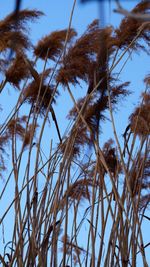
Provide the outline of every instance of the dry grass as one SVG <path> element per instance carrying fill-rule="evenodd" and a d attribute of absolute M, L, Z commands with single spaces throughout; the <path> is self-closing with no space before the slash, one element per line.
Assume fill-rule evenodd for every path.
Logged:
<path fill-rule="evenodd" d="M 129 51 L 139 52 L 149 44 L 149 23 L 145 24 L 131 18 L 124 18 L 118 28 L 108 27 L 100 30 L 98 20 L 92 22 L 81 37 L 77 37 L 76 31 L 71 28 L 71 20 L 69 29 L 53 32 L 39 41 L 33 52 L 36 57 L 36 61 L 27 57 L 25 50 L 29 48 L 30 41 L 26 33 L 27 22 L 40 16 L 42 12 L 25 10 L 18 13 L 17 24 L 13 14 L 0 21 L 0 31 L 2 35 L 0 46 L 1 52 L 10 48 L 15 52 L 11 63 L 3 64 L 7 57 L 0 61 L 5 78 L 0 91 L 7 89 L 6 85 L 10 82 L 12 89 L 17 87 L 20 91 L 14 91 L 18 96 L 17 103 L 9 117 L 1 124 L 0 135 L 0 173 L 3 183 L 0 194 L 0 199 L 3 206 L 0 220 L 4 245 L 4 251 L 0 251 L 0 261 L 3 266 L 61 266 L 65 267 L 74 266 L 106 266 L 138 266 L 139 257 L 143 266 L 148 267 L 147 250 L 149 243 L 145 243 L 142 224 L 150 219 L 147 214 L 150 197 L 150 159 L 149 136 L 149 74 L 145 79 L 145 90 L 142 94 L 140 102 L 129 117 L 130 124 L 126 128 L 124 135 L 124 145 L 116 130 L 116 126 L 114 122 L 114 112 L 122 100 L 130 94 L 129 82 L 120 83 L 119 78 L 114 75 L 115 66 L 124 59 L 124 55 Z M 55 106 L 62 93 L 62 84 L 74 105 L 68 113 L 68 118 L 72 123 L 65 135 L 61 137 Z M 112 124 L 112 130 L 108 142 L 102 143 L 103 124 L 108 118 Z M 80 81 L 85 81 L 87 88 L 85 96 L 77 101 L 72 92 L 72 85 L 76 91 L 80 89 Z M 149 3 L 143 1 L 132 11 L 137 12 L 149 12 Z M 43 59 L 43 71 L 39 75 L 38 68 L 38 57 Z M 58 138 L 51 134 L 51 120 L 50 113 L 54 122 L 53 131 L 57 130 Z M 62 103 L 60 109 L 63 113 L 63 107 L 67 103 Z M 64 120 L 64 128 L 61 133 L 67 128 L 67 124 Z M 8 233 L 7 222 L 11 225 Z M 50 61 L 52 68 L 47 67 Z M 12 46 L 15 37 L 16 43 Z M 4 102 L 2 108 L 6 108 Z"/>

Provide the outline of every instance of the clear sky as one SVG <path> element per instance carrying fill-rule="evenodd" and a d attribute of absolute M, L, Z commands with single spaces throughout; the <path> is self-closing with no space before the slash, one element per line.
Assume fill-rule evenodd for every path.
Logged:
<path fill-rule="evenodd" d="M 36 23 L 30 24 L 31 30 L 31 38 L 34 44 L 42 37 L 50 32 L 68 27 L 70 15 L 73 4 L 73 0 L 22 0 L 22 8 L 35 9 L 39 10 L 44 12 L 45 16 L 41 17 Z M 129 97 L 128 101 L 122 103 L 117 114 L 115 115 L 116 124 L 120 137 L 123 132 L 127 123 L 130 112 L 132 112 L 135 105 L 140 94 L 141 90 L 144 90 L 143 80 L 146 74 L 148 74 L 149 68 L 149 60 L 147 56 L 143 52 L 139 55 L 133 55 L 132 59 L 127 64 L 122 73 L 121 78 L 124 81 L 131 81 L 131 90 L 133 91 L 133 95 Z M 72 22 L 72 26 L 81 34 L 85 30 L 87 25 L 92 22 L 96 18 L 98 18 L 100 13 L 98 1 L 92 1 L 85 4 L 81 4 L 79 0 L 78 0 L 75 9 Z M 115 6 L 115 2 L 111 0 L 111 5 L 109 5 L 109 1 L 105 1 L 105 20 L 106 24 L 111 24 L 115 27 L 118 25 L 122 17 L 121 15 L 116 14 L 112 13 Z M 11 92 L 11 87 L 7 84 L 6 91 L 1 94 L 0 104 L 6 103 L 4 104 L 7 105 L 8 114 L 16 102 L 16 97 L 14 97 L 14 91 Z M 70 100 L 65 92 L 64 92 L 60 101 L 66 101 L 66 106 L 64 110 L 64 114 L 61 112 L 59 112 L 59 100 L 55 110 L 58 112 L 58 120 L 62 129 L 64 123 L 65 115 L 70 105 L 71 108 Z M 2 19 L 14 9 L 14 0 L 6 0 L 2 2 L 0 12 L 0 19 Z M 104 141 L 111 137 L 110 132 L 111 127 L 109 123 L 105 127 L 103 138 Z M 138 1 L 123 1 L 123 6 L 129 9 L 135 5 Z M 84 90 L 77 90 L 73 89 L 73 93 L 74 93 L 76 97 L 82 97 Z M 2 121 L 7 114 L 1 113 L 0 118 Z M 3 214 L 2 207 L 0 207 L 1 211 L 0 213 Z M 9 203 L 9 195 L 7 200 Z M 120 66 L 116 71 L 119 71 Z"/>

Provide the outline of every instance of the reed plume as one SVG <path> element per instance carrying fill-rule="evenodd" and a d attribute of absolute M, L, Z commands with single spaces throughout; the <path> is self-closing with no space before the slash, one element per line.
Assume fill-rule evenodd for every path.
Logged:
<path fill-rule="evenodd" d="M 141 137 L 148 136 L 150 133 L 150 112 L 149 114 L 150 106 L 150 95 L 149 93 L 146 93 L 142 94 L 143 103 L 137 107 L 136 107 L 134 112 L 130 115 L 129 119 L 130 121 L 130 125 L 131 131 L 140 136 Z"/>
<path fill-rule="evenodd" d="M 66 29 L 62 30 L 53 32 L 41 39 L 34 48 L 34 54 L 40 58 L 44 60 L 46 57 L 54 61 L 56 61 L 62 52 L 63 50 L 66 38 L 67 38 L 67 43 L 70 43 L 72 40 L 77 34 L 75 30 L 73 29 L 69 29 L 69 31 Z"/>
<path fill-rule="evenodd" d="M 83 114 L 84 118 L 91 130 L 90 134 L 88 130 L 86 127 L 83 123 L 81 119 L 80 120 L 78 126 L 77 133 L 74 145 L 74 153 L 79 155 L 80 153 L 80 147 L 82 151 L 82 149 L 83 145 L 87 145 L 91 147 L 93 144 L 94 140 L 97 140 L 97 138 L 102 131 L 102 123 L 107 120 L 107 117 L 105 112 L 109 109 L 108 98 L 108 92 L 106 87 L 103 93 L 99 90 L 87 104 L 84 110 Z M 129 85 L 129 82 L 126 82 L 119 85 L 116 85 L 112 84 L 111 91 L 110 91 L 112 106 L 114 110 L 121 99 L 129 94 L 129 89 L 127 89 Z M 67 118 L 75 120 L 77 117 L 78 113 L 76 107 L 74 106 L 70 111 Z M 85 98 L 83 98 L 78 100 L 77 105 L 80 111 L 84 102 Z"/>
<path fill-rule="evenodd" d="M 19 12 L 17 16 L 17 23 L 16 21 L 16 17 L 14 13 L 12 13 L 9 15 L 4 19 L 0 21 L 0 52 L 4 51 L 8 48 L 12 49 L 13 51 L 18 52 L 31 47 L 31 44 L 27 30 L 27 22 L 29 21 L 33 21 L 43 15 L 43 13 L 39 11 L 33 10 L 28 10 L 26 9 Z"/>
<path fill-rule="evenodd" d="M 30 104 L 35 104 L 37 100 L 38 101 L 38 105 L 40 108 L 40 113 L 43 114 L 43 113 L 47 108 L 49 104 L 50 99 L 51 99 L 54 87 L 54 85 L 48 85 L 46 82 L 46 80 L 49 75 L 51 71 L 51 69 L 48 69 L 43 72 L 44 73 L 38 74 L 36 71 L 36 79 L 35 79 L 30 83 L 28 85 L 25 89 L 24 91 L 24 95 L 25 101 L 29 103 Z M 55 99 L 54 97 L 52 102 L 55 103 Z M 39 96 L 38 98 L 38 94 L 39 92 Z"/>
<path fill-rule="evenodd" d="M 7 70 L 6 70 L 5 74 L 6 80 L 18 89 L 19 89 L 19 86 L 20 82 L 26 78 L 31 76 L 30 73 L 29 69 L 26 63 L 25 62 L 24 57 L 25 59 L 26 55 L 22 53 L 17 53 L 15 58 L 13 59 L 11 64 Z"/>
<path fill-rule="evenodd" d="M 94 60 L 98 51 L 99 45 L 100 35 L 101 31 L 98 25 L 98 20 L 95 20 L 88 26 L 84 34 L 79 38 L 69 47 L 63 59 L 62 65 L 59 70 L 57 75 L 56 80 L 61 83 L 65 86 L 66 84 L 71 83 L 75 85 L 77 84 L 79 79 L 86 81 L 88 80 L 88 76 L 90 69 L 90 67 Z"/>
<path fill-rule="evenodd" d="M 143 49 L 143 50 L 148 52 L 148 49 L 147 49 L 145 44 L 140 42 L 142 41 L 141 40 L 145 41 L 148 46 L 150 45 L 150 24 L 148 23 L 143 24 L 143 22 L 137 19 L 136 19 L 129 17 L 125 17 L 121 22 L 120 27 L 115 30 L 114 34 L 114 38 L 113 43 L 114 41 L 114 45 L 121 49 L 128 47 L 128 46 L 133 40 L 136 36 L 141 26 L 142 27 L 143 25 L 143 29 L 136 40 L 132 45 L 131 49 L 135 50 L 136 51 Z M 148 13 L 150 10 L 150 2 L 146 0 L 147 1 L 142 0 L 144 1 L 141 1 L 133 8 L 131 12 L 136 13 L 136 12 L 144 14 Z"/>
<path fill-rule="evenodd" d="M 34 139 L 37 127 L 38 127 L 38 125 L 30 124 L 26 125 L 27 121 L 27 116 L 22 116 L 22 117 L 10 120 L 9 124 L 8 125 L 6 133 L 9 138 L 15 136 L 20 137 L 23 142 L 23 146 L 25 147 L 31 143 L 29 142 L 33 139 Z"/>
<path fill-rule="evenodd" d="M 130 182 L 133 196 L 137 201 L 138 203 L 138 207 L 141 211 L 142 208 L 143 210 L 146 205 L 149 205 L 149 201 L 150 181 L 150 153 L 149 148 L 148 148 L 145 155 L 142 152 L 142 155 L 137 155 L 136 159 L 135 159 L 131 169 L 130 172 Z M 141 199 L 138 201 L 139 197 Z"/>

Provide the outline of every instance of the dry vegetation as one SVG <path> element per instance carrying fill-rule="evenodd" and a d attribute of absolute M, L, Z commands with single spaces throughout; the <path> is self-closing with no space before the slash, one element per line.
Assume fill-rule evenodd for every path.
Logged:
<path fill-rule="evenodd" d="M 32 46 L 29 37 L 27 23 L 36 19 L 43 15 L 41 11 L 31 10 L 23 10 L 18 13 L 17 18 L 12 13 L 0 21 L 0 70 L 4 78 L 0 88 L 1 95 L 7 89 L 7 85 L 11 85 L 11 90 L 17 89 L 18 97 L 14 109 L 1 125 L 0 132 L 0 174 L 2 182 L 0 197 L 3 209 L 0 220 L 3 242 L 0 253 L 1 266 L 36 266 L 40 267 L 53 266 L 71 267 L 76 266 L 107 267 L 112 266 L 138 266 L 137 258 L 143 265 L 148 267 L 147 254 L 147 248 L 150 244 L 145 242 L 143 235 L 143 223 L 149 222 L 150 218 L 146 215 L 149 207 L 150 195 L 150 148 L 149 144 L 150 124 L 150 76 L 143 77 L 146 88 L 141 93 L 141 99 L 129 117 L 123 136 L 118 139 L 113 115 L 118 104 L 130 94 L 130 83 L 126 81 L 122 83 L 119 81 L 120 75 L 114 75 L 116 65 L 123 61 L 126 54 L 144 51 L 149 55 L 150 35 L 150 22 L 131 17 L 125 17 L 117 29 L 112 27 L 100 28 L 98 20 L 93 21 L 81 36 L 72 28 L 55 31 L 42 38 L 36 45 Z M 60 128 L 55 110 L 55 105 L 65 89 L 74 105 L 64 122 L 64 129 Z M 101 137 L 108 115 L 112 125 L 112 132 L 108 141 L 103 144 Z M 150 8 L 150 1 L 142 1 L 131 11 L 135 13 L 149 14 Z M 86 89 L 85 96 L 76 101 L 73 95 L 74 90 L 81 90 L 80 84 L 84 81 Z M 57 136 L 51 135 L 51 125 L 54 121 Z M 39 74 L 38 67 L 39 58 L 43 63 L 43 71 Z M 10 221 L 9 233 L 5 231 L 6 222 Z M 5 103 L 1 103 L 1 109 L 5 110 Z M 7 197 L 11 201 L 5 206 Z M 86 155 L 87 147 L 91 154 Z M 71 123 L 69 129 L 67 118 Z M 60 108 L 62 113 L 64 102 Z M 46 148 L 43 152 L 43 143 Z"/>

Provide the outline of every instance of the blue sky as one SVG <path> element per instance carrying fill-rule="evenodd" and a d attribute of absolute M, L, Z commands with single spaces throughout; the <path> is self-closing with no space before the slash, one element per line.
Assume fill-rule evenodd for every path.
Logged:
<path fill-rule="evenodd" d="M 41 17 L 36 23 L 30 24 L 31 30 L 31 38 L 34 44 L 42 37 L 50 32 L 68 27 L 70 15 L 73 4 L 73 0 L 42 0 L 23 0 L 22 8 L 36 9 L 44 12 L 45 16 Z M 120 105 L 118 113 L 115 114 L 116 125 L 119 132 L 119 136 L 120 138 L 127 123 L 129 114 L 132 112 L 139 97 L 140 93 L 144 88 L 143 80 L 149 69 L 149 60 L 147 56 L 143 52 L 139 55 L 133 55 L 132 60 L 128 62 L 123 71 L 121 77 L 122 81 L 131 81 L 131 89 L 134 93 L 129 97 L 128 101 L 124 102 Z M 85 30 L 87 25 L 92 22 L 95 18 L 98 18 L 100 13 L 99 8 L 98 1 L 92 1 L 86 4 L 81 4 L 79 0 L 78 0 L 76 5 L 72 22 L 72 26 L 81 34 Z M 3 103 L 7 104 L 7 112 L 1 113 L 0 117 L 2 121 L 6 115 L 6 113 L 9 112 L 16 102 L 16 97 L 14 97 L 14 91 L 11 92 L 11 88 L 8 84 L 5 91 L 1 96 L 0 104 Z M 113 0 L 110 7 L 107 1 L 105 3 L 105 18 L 106 24 L 111 24 L 115 27 L 118 25 L 122 17 L 121 15 L 115 14 L 111 11 L 114 9 L 115 4 Z M 62 98 L 58 101 L 58 105 L 56 106 L 56 110 L 58 113 L 58 118 L 59 124 L 63 127 L 65 117 L 59 109 L 59 102 L 60 101 L 65 101 L 64 113 L 65 115 L 69 107 L 71 107 L 70 100 L 66 92 L 62 92 Z M 13 10 L 15 1 L 5 0 L 1 6 L 0 15 L 0 19 L 2 19 Z M 109 122 L 104 129 L 103 140 L 106 140 L 111 137 L 110 134 L 111 126 Z M 84 90 L 76 88 L 72 90 L 76 98 L 83 96 Z M 123 1 L 123 6 L 129 9 L 135 5 L 137 1 Z M 116 71 L 119 71 L 120 65 Z M 63 132 L 63 129 L 60 130 Z M 53 132 L 53 126 L 52 129 Z"/>

